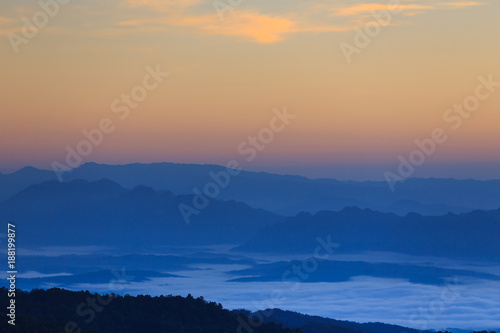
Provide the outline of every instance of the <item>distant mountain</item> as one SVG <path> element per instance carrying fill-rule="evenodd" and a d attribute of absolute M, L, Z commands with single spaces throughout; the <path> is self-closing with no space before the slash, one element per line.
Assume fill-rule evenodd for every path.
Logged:
<path fill-rule="evenodd" d="M 292 328 L 298 327 L 305 333 L 400 333 L 404 332 L 409 333 L 429 333 L 429 331 L 425 331 L 408 328 L 400 326 L 380 323 L 359 323 L 348 321 L 344 321 L 316 316 L 305 315 L 295 312 L 278 309 L 266 309 L 266 310 L 245 314 L 256 318 L 259 313 L 265 320 L 265 322 L 273 322 L 281 324 L 283 327 Z"/>
<path fill-rule="evenodd" d="M 32 185 L 37 184 L 51 180 L 56 180 L 57 178 L 54 172 L 50 171 L 37 169 L 32 167 L 25 167 L 17 171 L 9 174 L 0 174 L 0 200 L 6 199 L 24 189 Z"/>
<path fill-rule="evenodd" d="M 337 211 L 349 206 L 353 206 L 402 215 L 412 212 L 428 215 L 444 215 L 449 212 L 460 213 L 477 209 L 490 210 L 500 207 L 500 180 L 483 181 L 443 179 L 409 179 L 402 183 L 396 184 L 396 192 L 391 192 L 386 182 L 369 182 L 339 181 L 331 179 L 322 179 L 312 180 L 304 177 L 280 175 L 260 172 L 250 172 L 242 171 L 239 175 L 231 177 L 229 185 L 222 189 L 217 199 L 241 201 L 255 208 L 261 208 L 282 215 L 292 216 L 302 211 L 313 213 L 324 210 Z M 96 181 L 104 178 L 109 179 L 130 190 L 139 185 L 150 187 L 157 191 L 170 191 L 177 195 L 191 195 L 195 187 L 203 192 L 205 185 L 214 182 L 214 175 L 220 175 L 227 169 L 223 166 L 164 163 L 115 165 L 105 165 L 93 163 L 88 163 L 61 175 L 64 181 L 83 179 L 89 181 Z M 17 172 L 0 176 L 0 200 L 8 198 L 28 186 L 57 178 L 54 172 L 29 168 L 25 168 Z"/>
<path fill-rule="evenodd" d="M 438 203 L 434 204 L 423 204 L 417 201 L 411 200 L 400 200 L 392 204 L 381 210 L 383 212 L 390 212 L 398 215 L 403 216 L 411 212 L 416 213 L 423 215 L 430 216 L 434 216 L 445 215 L 450 212 L 453 213 L 458 214 L 471 211 L 471 209 L 460 207 L 453 207 Z M 496 209 L 496 206 L 492 207 Z"/>
<path fill-rule="evenodd" d="M 128 191 L 116 183 L 105 179 L 103 179 L 90 183 L 84 180 L 77 180 L 70 183 L 61 183 L 54 180 L 31 186 L 15 195 L 14 197 L 5 201 L 13 208 L 35 210 L 48 210 L 63 206 L 77 202 L 82 203 L 93 203 L 112 198 L 123 194 Z"/>
<path fill-rule="evenodd" d="M 487 330 L 480 330 L 482 331 L 476 330 L 469 330 L 454 328 L 448 328 L 445 330 L 453 333 L 493 333 L 500 332 L 500 328 L 493 329 Z"/>
<path fill-rule="evenodd" d="M 458 259 L 474 259 L 482 261 L 500 261 L 500 210 L 486 211 L 476 211 L 459 215 L 451 214 L 435 217 L 428 217 L 415 214 L 409 214 L 403 217 L 388 213 L 375 212 L 367 209 L 347 208 L 339 212 L 320 212 L 313 215 L 304 212 L 293 218 L 287 218 L 284 222 L 262 230 L 255 238 L 234 250 L 234 251 L 272 253 L 298 253 L 311 254 L 319 246 L 318 237 L 326 241 L 340 245 L 334 249 L 335 253 L 357 253 L 367 251 L 397 252 L 411 255 L 443 257 Z"/>
<path fill-rule="evenodd" d="M 180 204 L 192 205 L 193 195 L 176 196 L 169 192 L 157 192 L 150 188 L 139 186 L 131 190 L 127 190 L 108 180 L 101 180 L 93 182 L 79 180 L 68 183 L 53 181 L 31 186 L 10 198 L 0 202 L 0 219 L 6 221 L 14 221 L 20 231 L 17 239 L 24 247 L 47 246 L 55 245 L 60 246 L 97 245 L 127 249 L 177 245 L 238 244 L 256 235 L 257 230 L 281 221 L 283 217 L 258 209 L 252 208 L 245 204 L 233 201 L 210 200 L 208 206 L 197 215 L 193 213 L 188 226 L 179 209 Z"/>
<path fill-rule="evenodd" d="M 411 179 L 396 185 L 397 190 L 392 194 L 386 182 L 360 182 L 325 179 L 312 180 L 305 177 L 279 175 L 261 172 L 250 172 L 242 171 L 239 175 L 231 177 L 231 183 L 221 192 L 220 199 L 242 201 L 253 207 L 261 208 L 284 215 L 294 215 L 302 211 L 315 212 L 323 210 L 339 210 L 351 206 L 401 214 L 413 212 L 429 215 L 441 215 L 451 212 L 459 213 L 476 209 L 495 209 L 500 207 L 500 180 L 486 181 L 442 179 Z M 226 170 L 222 166 L 164 163 L 116 165 L 103 165 L 92 163 L 87 163 L 65 175 L 63 179 L 79 179 L 96 180 L 102 178 L 108 178 L 128 188 L 141 184 L 160 190 L 168 190 L 178 194 L 191 194 L 194 187 L 203 190 L 204 185 L 213 181 L 210 173 L 217 174 Z"/>

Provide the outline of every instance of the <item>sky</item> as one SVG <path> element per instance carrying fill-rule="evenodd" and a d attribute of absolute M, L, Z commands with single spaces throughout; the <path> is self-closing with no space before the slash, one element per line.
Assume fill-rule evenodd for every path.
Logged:
<path fill-rule="evenodd" d="M 117 164 L 140 162 L 214 163 L 224 165 L 230 160 L 240 160 L 246 169 L 356 180 L 383 179 L 386 171 L 396 173 L 402 159 L 416 161 L 413 176 L 489 179 L 500 178 L 498 143 L 500 124 L 500 46 L 498 42 L 500 1 L 411 0 L 367 1 L 341 0 L 296 1 L 224 0 L 111 0 L 106 2 L 91 0 L 43 0 L 39 2 L 20 0 L 4 0 L 0 6 L 0 172 L 11 172 L 27 165 L 51 170 L 55 162 L 71 167 L 67 160 L 69 149 L 82 156 L 78 161 Z M 257 137 L 256 156 L 250 161 L 244 151 L 252 145 L 250 137 Z M 291 116 L 278 127 L 273 119 L 286 111 Z M 96 133 L 100 131 L 91 143 L 82 131 Z M 443 140 L 433 139 L 433 132 L 440 129 Z M 430 143 L 427 152 L 414 141 Z M 452 108 L 465 104 L 466 111 Z M 134 95 L 128 104 L 123 98 Z"/>

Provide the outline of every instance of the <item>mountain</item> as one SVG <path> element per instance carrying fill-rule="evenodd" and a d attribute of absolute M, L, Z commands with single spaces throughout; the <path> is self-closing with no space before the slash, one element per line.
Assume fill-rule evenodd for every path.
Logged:
<path fill-rule="evenodd" d="M 238 175 L 229 177 L 229 182 L 226 187 L 226 168 L 222 166 L 166 163 L 113 165 L 88 163 L 60 175 L 65 182 L 81 179 L 89 181 L 96 181 L 104 178 L 113 181 L 126 188 L 131 189 L 139 185 L 144 185 L 158 191 L 169 191 L 177 195 L 192 195 L 195 187 L 202 192 L 207 184 L 220 182 L 220 193 L 216 198 L 222 200 L 234 200 L 243 202 L 255 208 L 261 208 L 282 215 L 292 216 L 304 211 L 314 213 L 324 210 L 337 211 L 349 206 L 353 206 L 402 215 L 412 212 L 428 215 L 444 215 L 449 212 L 458 213 L 468 212 L 476 209 L 489 210 L 500 207 L 500 180 L 481 181 L 471 180 L 437 179 L 410 179 L 395 185 L 396 191 L 392 192 L 386 182 L 371 181 L 367 182 L 341 181 L 330 179 L 309 179 L 305 177 L 255 172 L 241 171 Z M 0 200 L 8 198 L 28 186 L 57 178 L 55 172 L 30 168 L 25 168 L 17 172 L 0 176 Z"/>
<path fill-rule="evenodd" d="M 113 182 L 106 180 L 91 182 L 78 180 L 67 183 L 51 181 L 31 186 L 8 199 L 0 202 L 0 219 L 15 222 L 18 229 L 23 231 L 17 236 L 20 243 L 30 247 L 55 245 L 62 246 L 97 245 L 124 249 L 179 245 L 228 244 L 238 244 L 253 237 L 259 229 L 281 221 L 283 217 L 258 209 L 254 209 L 243 203 L 231 201 L 208 200 L 206 208 L 191 216 L 189 220 L 185 220 L 179 208 L 181 204 L 193 206 L 193 195 L 176 196 L 169 192 L 158 192 L 148 187 L 138 186 L 131 190 L 125 189 Z"/>
<path fill-rule="evenodd" d="M 54 172 L 46 170 L 42 170 L 31 167 L 25 167 L 17 171 L 9 174 L 0 174 L 0 200 L 6 199 L 31 185 L 38 184 L 47 181 L 52 180 L 56 180 L 57 178 Z"/>
<path fill-rule="evenodd" d="M 273 174 L 261 172 L 252 172 L 242 171 L 239 175 L 231 177 L 230 184 L 219 194 L 222 200 L 235 200 L 247 203 L 251 206 L 286 215 L 295 215 L 301 211 L 316 212 L 323 210 L 339 210 L 351 206 L 401 214 L 412 212 L 433 215 L 441 215 L 451 212 L 459 213 L 476 209 L 488 210 L 500 207 L 500 180 L 485 181 L 442 179 L 408 179 L 404 183 L 396 184 L 396 191 L 392 193 L 386 182 L 367 182 L 339 181 L 331 179 L 322 179 L 312 180 L 305 177 Z M 108 178 L 124 186 L 130 188 L 139 184 L 149 186 L 157 190 L 168 190 L 178 194 L 192 194 L 192 189 L 196 187 L 203 191 L 204 185 L 214 181 L 210 175 L 225 172 L 226 168 L 221 166 L 165 163 L 117 165 L 106 165 L 87 163 L 65 175 L 63 179 L 79 179 L 96 180 L 102 178 Z"/>
<path fill-rule="evenodd" d="M 498 239 L 500 232 L 500 210 L 470 212 L 457 215 L 449 214 L 442 216 L 426 216 L 411 214 L 401 217 L 394 214 L 375 212 L 368 209 L 347 208 L 339 212 L 320 212 L 313 215 L 304 213 L 261 231 L 255 238 L 236 248 L 235 251 L 246 252 L 279 253 L 297 253 L 312 254 L 319 244 L 318 237 L 324 242 L 336 244 L 335 253 L 356 253 L 368 251 L 398 252 L 411 255 L 441 257 L 460 259 L 473 259 L 481 261 L 500 261 L 500 243 Z"/>
<path fill-rule="evenodd" d="M 306 315 L 279 309 L 270 309 L 254 312 L 243 310 L 230 311 L 223 308 L 221 304 L 206 301 L 203 297 L 193 298 L 190 294 L 186 297 L 168 295 L 156 297 L 147 295 L 129 296 L 93 294 L 87 291 L 74 292 L 62 289 L 53 288 L 47 290 L 35 289 L 29 292 L 16 289 L 16 332 L 36 332 L 43 333 L 68 331 L 85 333 L 96 332 L 121 333 L 150 332 L 199 333 L 223 333 L 227 332 L 256 333 L 292 333 L 296 332 L 315 333 L 430 333 L 400 326 L 379 323 L 359 323 Z M 4 304 L 9 304 L 7 288 L 0 288 L 0 300 Z M 10 327 L 6 319 L 0 322 L 0 331 L 9 332 Z"/>
<path fill-rule="evenodd" d="M 201 333 L 214 333 L 237 332 L 241 320 L 249 319 L 223 308 L 221 304 L 205 301 L 202 297 L 194 299 L 190 294 L 186 298 L 179 296 L 165 296 L 155 297 L 141 295 L 134 297 L 128 295 L 124 296 L 92 294 L 88 292 L 73 292 L 56 288 L 47 290 L 36 289 L 30 292 L 16 290 L 16 307 L 15 330 L 8 322 L 10 318 L 0 321 L 0 332 L 37 332 L 41 333 L 60 332 L 76 332 L 87 333 L 96 332 L 119 333 L 154 332 Z M 291 333 L 295 330 L 286 329 L 275 323 L 266 323 L 253 328 L 253 333 Z M 8 292 L 6 288 L 0 288 L 0 299 L 3 304 L 9 304 Z"/>
<path fill-rule="evenodd" d="M 258 314 L 266 320 L 263 322 L 273 322 L 281 324 L 283 327 L 292 328 L 298 327 L 305 333 L 365 333 L 429 333 L 429 331 L 425 331 L 408 328 L 400 326 L 380 323 L 359 323 L 348 321 L 344 321 L 316 316 L 305 315 L 295 312 L 278 309 L 265 309 L 267 310 L 250 313 L 246 313 L 248 316 L 257 317 Z"/>

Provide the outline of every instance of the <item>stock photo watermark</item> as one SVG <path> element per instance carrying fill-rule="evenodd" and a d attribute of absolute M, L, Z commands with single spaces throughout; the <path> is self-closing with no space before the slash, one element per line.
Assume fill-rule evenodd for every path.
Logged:
<path fill-rule="evenodd" d="M 391 0 L 387 5 L 386 9 L 371 13 L 371 20 L 364 24 L 363 28 L 357 27 L 354 29 L 355 33 L 354 37 L 351 43 L 343 42 L 339 44 L 340 49 L 345 58 L 347 63 L 350 64 L 354 55 L 358 55 L 370 45 L 374 38 L 378 37 L 381 33 L 383 28 L 390 25 L 393 20 L 394 16 L 402 12 L 401 4 L 399 0 Z"/>
<path fill-rule="evenodd" d="M 7 235 L 8 239 L 7 248 L 7 268 L 8 266 L 7 275 L 8 275 L 7 280 L 9 284 L 8 294 L 9 302 L 7 317 L 9 317 L 8 324 L 15 326 L 16 316 L 16 280 L 17 274 L 16 251 L 16 226 L 10 221 L 7 226 Z"/>
<path fill-rule="evenodd" d="M 443 313 L 447 307 L 451 306 L 461 295 L 459 291 L 458 285 L 458 277 L 454 276 L 442 289 L 439 296 L 431 300 L 426 307 L 419 307 L 418 314 L 414 314 L 410 316 L 409 321 L 409 325 L 418 329 L 422 332 L 428 331 L 430 327 L 429 326 L 429 322 L 436 319 L 439 315 Z"/>
<path fill-rule="evenodd" d="M 392 193 L 396 190 L 395 184 L 403 182 L 414 174 L 417 168 L 422 165 L 437 151 L 439 146 L 447 141 L 449 137 L 447 130 L 441 127 L 434 128 L 428 137 L 421 140 L 417 139 L 414 141 L 416 148 L 410 152 L 408 156 L 398 155 L 399 164 L 395 172 L 387 171 L 384 173 L 384 177 Z M 468 96 L 460 103 L 456 103 L 445 111 L 442 116 L 443 121 L 450 126 L 453 131 L 458 130 L 463 124 L 464 120 L 468 119 L 480 108 L 481 104 L 492 96 L 500 85 L 500 81 L 494 81 L 493 75 L 491 74 L 486 77 L 482 76 L 478 77 L 479 84 L 475 88 L 474 93 Z"/>
<path fill-rule="evenodd" d="M 212 4 L 220 19 L 222 22 L 224 19 L 225 13 L 229 11 L 230 12 L 234 11 L 236 7 L 243 3 L 243 0 L 213 0 Z"/>
<path fill-rule="evenodd" d="M 111 293 L 104 296 L 97 294 L 91 297 L 87 297 L 87 299 L 79 304 L 76 309 L 78 316 L 83 318 L 84 322 L 88 324 L 92 323 L 95 319 L 98 313 L 102 312 L 106 306 L 110 304 L 113 300 L 115 292 L 121 292 L 124 288 L 123 286 L 135 278 L 136 277 L 127 275 L 124 267 L 120 271 L 116 270 L 112 270 L 111 272 L 114 277 L 108 284 L 108 289 Z M 66 324 L 64 333 L 78 333 L 82 331 L 77 322 L 71 321 Z"/>
<path fill-rule="evenodd" d="M 20 51 L 20 46 L 25 45 L 39 34 L 40 30 L 46 27 L 53 18 L 60 12 L 61 6 L 67 5 L 72 0 L 49 0 L 45 1 L 42 0 L 38 1 L 39 10 L 34 13 L 31 19 L 24 16 L 21 19 L 23 23 L 20 34 L 12 32 L 7 35 L 7 37 L 13 50 L 17 55 Z"/>
<path fill-rule="evenodd" d="M 230 185 L 231 177 L 239 175 L 242 171 L 240 162 L 236 160 L 231 160 L 226 165 L 226 170 L 217 173 L 211 172 L 208 174 L 213 181 L 205 184 L 200 191 L 198 187 L 193 188 L 194 195 L 192 201 L 192 205 L 181 203 L 178 207 L 181 214 L 186 224 L 190 224 L 192 215 L 199 215 L 201 211 L 208 207 L 210 202 L 210 198 L 214 199 L 219 196 L 220 192 Z M 250 163 L 256 159 L 259 153 L 263 151 L 267 146 L 274 141 L 276 134 L 282 132 L 291 122 L 297 116 L 288 112 L 285 106 L 282 111 L 276 108 L 272 110 L 274 116 L 270 119 L 268 127 L 262 128 L 256 135 L 252 135 L 238 145 L 237 150 L 241 156 L 246 156 L 245 161 Z"/>
<path fill-rule="evenodd" d="M 53 161 L 51 165 L 59 181 L 63 182 L 63 177 L 64 173 L 68 172 L 84 163 L 84 159 L 93 153 L 95 148 L 101 145 L 104 141 L 105 135 L 113 133 L 116 129 L 116 125 L 111 118 L 102 118 L 98 123 L 97 127 L 89 130 L 85 129 L 81 132 L 83 137 L 75 146 L 66 145 L 66 153 L 65 164 L 58 161 Z M 131 110 L 135 109 L 147 98 L 149 93 L 159 87 L 170 74 L 161 70 L 160 65 L 156 65 L 155 69 L 147 65 L 146 70 L 147 74 L 143 77 L 141 85 L 134 86 L 128 94 L 123 94 L 112 102 L 110 106 L 111 112 L 118 114 L 118 118 L 122 121 L 127 119 L 131 115 Z"/>
<path fill-rule="evenodd" d="M 281 282 L 287 287 L 283 289 L 276 289 L 272 290 L 270 298 L 262 302 L 252 302 L 257 308 L 268 309 L 265 311 L 258 311 L 252 314 L 248 317 L 244 317 L 240 315 L 236 318 L 239 324 L 237 328 L 237 333 L 253 333 L 255 329 L 261 326 L 265 323 L 265 317 L 270 318 L 274 311 L 273 309 L 279 307 L 280 303 L 286 300 L 285 293 L 299 289 L 301 283 L 306 282 L 312 274 L 318 270 L 321 261 L 329 260 L 337 248 L 339 248 L 340 244 L 332 242 L 331 235 L 327 235 L 326 240 L 321 237 L 315 238 L 318 244 L 313 252 L 313 256 L 294 264 L 282 274 Z"/>

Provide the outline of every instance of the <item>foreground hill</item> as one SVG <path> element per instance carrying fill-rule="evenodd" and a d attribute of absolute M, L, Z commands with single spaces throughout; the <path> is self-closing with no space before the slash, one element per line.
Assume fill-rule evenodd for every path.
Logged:
<path fill-rule="evenodd" d="M 187 333 L 215 333 L 236 332 L 242 321 L 249 319 L 223 308 L 221 304 L 206 301 L 202 298 L 184 297 L 116 296 L 92 294 L 88 292 L 73 292 L 60 289 L 34 290 L 30 292 L 16 291 L 16 325 L 15 329 L 7 323 L 6 317 L 0 321 L 0 332 L 28 332 L 33 333 L 70 332 L 93 333 L 97 332 L 116 333 L 131 333 L 144 332 L 157 333 L 164 332 Z M 267 323 L 253 328 L 254 333 L 290 333 L 296 330 L 282 328 L 279 324 Z M 7 289 L 0 288 L 0 299 L 2 304 L 8 304 Z"/>
<path fill-rule="evenodd" d="M 200 333 L 291 333 L 295 332 L 312 333 L 429 333 L 409 328 L 381 323 L 358 323 L 305 315 L 294 312 L 277 309 L 269 309 L 252 313 L 246 310 L 237 310 L 231 311 L 223 309 L 222 305 L 199 298 L 175 296 L 165 296 L 153 297 L 146 295 L 132 296 L 102 295 L 85 292 L 76 292 L 55 288 L 47 290 L 36 289 L 29 292 L 16 290 L 16 326 L 14 330 L 4 319 L 0 323 L 0 332 L 23 332 L 38 333 L 61 332 L 75 332 L 88 333 L 92 332 L 121 333 L 151 332 Z M 9 303 L 6 288 L 0 288 L 0 300 L 4 305 Z"/>
<path fill-rule="evenodd" d="M 443 179 L 410 179 L 395 185 L 396 191 L 392 193 L 386 182 L 369 182 L 339 181 L 331 179 L 322 179 L 312 180 L 304 177 L 279 175 L 267 173 L 242 171 L 239 175 L 231 177 L 229 185 L 222 189 L 218 199 L 242 201 L 255 208 L 261 208 L 278 214 L 291 216 L 303 211 L 314 213 L 323 210 L 340 210 L 349 206 L 353 206 L 402 215 L 412 212 L 428 215 L 443 215 L 449 212 L 460 213 L 477 209 L 486 210 L 500 208 L 500 180 L 483 181 Z M 223 166 L 164 163 L 116 165 L 105 165 L 93 163 L 88 163 L 61 175 L 64 182 L 80 179 L 95 181 L 104 178 L 109 179 L 130 190 L 139 185 L 144 185 L 159 191 L 170 191 L 176 195 L 193 194 L 193 187 L 202 190 L 206 184 L 214 181 L 210 174 L 219 174 L 226 170 Z M 8 198 L 28 186 L 57 178 L 54 172 L 27 167 L 19 171 L 5 175 L 0 175 L 0 200 Z"/>
<path fill-rule="evenodd" d="M 267 228 L 258 234 L 254 239 L 235 249 L 237 251 L 271 253 L 297 253 L 312 254 L 319 244 L 318 237 L 335 244 L 334 253 L 352 253 L 368 251 L 405 253 L 409 255 L 443 257 L 457 259 L 473 259 L 481 261 L 500 261 L 500 244 L 498 240 L 500 233 L 500 210 L 471 212 L 458 215 L 450 214 L 443 216 L 432 217 L 410 214 L 404 217 L 400 217 L 393 214 L 376 212 L 367 209 L 347 208 L 339 212 L 320 212 L 313 215 L 304 213 L 292 218 L 288 218 L 282 223 Z"/>
<path fill-rule="evenodd" d="M 286 311 L 279 309 L 267 309 L 267 310 L 251 313 L 243 311 L 244 314 L 254 317 L 260 313 L 267 323 L 272 322 L 281 324 L 283 327 L 292 328 L 298 327 L 305 333 L 358 333 L 362 332 L 367 333 L 426 333 L 430 331 L 412 329 L 400 326 L 381 323 L 359 323 L 348 321 L 344 321 L 316 316 L 306 315 L 290 311 Z"/>

